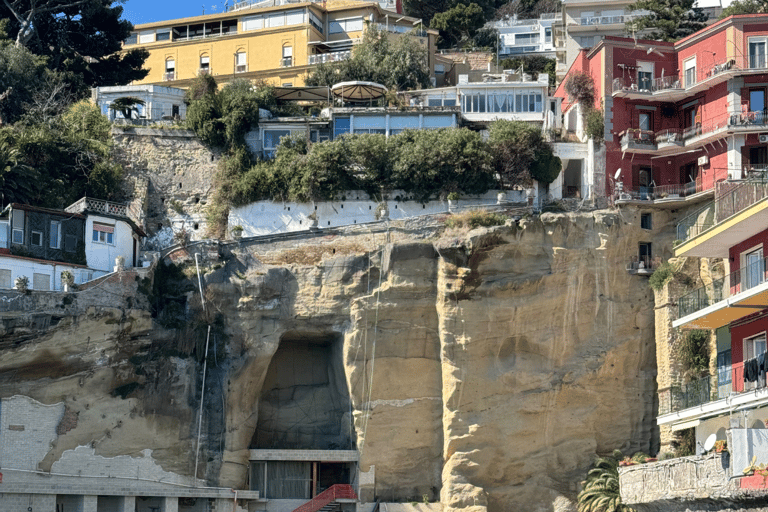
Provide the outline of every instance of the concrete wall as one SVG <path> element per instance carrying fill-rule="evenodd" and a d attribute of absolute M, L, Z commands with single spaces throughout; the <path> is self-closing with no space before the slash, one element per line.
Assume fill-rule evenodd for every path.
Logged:
<path fill-rule="evenodd" d="M 0 457 L 3 469 L 13 469 L 29 471 L 34 471 L 38 469 L 38 464 L 50 450 L 51 444 L 57 439 L 57 428 L 64 414 L 64 403 L 45 405 L 30 398 L 21 396 L 16 396 L 9 398 L 0 399 Z"/>
<path fill-rule="evenodd" d="M 10 286 L 15 289 L 15 280 L 19 277 L 26 276 L 29 280 L 29 289 L 34 289 L 34 274 L 40 274 L 48 276 L 49 288 L 40 291 L 59 291 L 64 289 L 61 280 L 61 273 L 64 271 L 70 271 L 74 276 L 76 284 L 81 284 L 106 274 L 106 272 L 96 271 L 78 266 L 72 266 L 65 263 L 52 262 L 46 263 L 26 258 L 14 257 L 0 255 L 0 271 L 5 270 L 9 270 L 11 275 Z"/>

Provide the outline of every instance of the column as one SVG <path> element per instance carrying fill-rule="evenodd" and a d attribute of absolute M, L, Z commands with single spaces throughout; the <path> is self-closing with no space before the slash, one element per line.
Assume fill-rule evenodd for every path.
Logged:
<path fill-rule="evenodd" d="M 164 497 L 161 502 L 161 508 L 160 512 L 178 512 L 178 497 Z"/>
<path fill-rule="evenodd" d="M 82 506 L 81 508 L 82 512 L 97 512 L 98 498 L 99 497 L 91 495 L 87 495 L 82 497 Z"/>
<path fill-rule="evenodd" d="M 743 133 L 730 136 L 727 140 L 728 150 L 727 157 L 728 173 L 732 179 L 743 179 L 743 166 L 741 148 L 744 146 L 746 137 Z"/>
<path fill-rule="evenodd" d="M 136 508 L 136 496 L 123 496 L 118 507 L 118 512 L 135 512 Z"/>

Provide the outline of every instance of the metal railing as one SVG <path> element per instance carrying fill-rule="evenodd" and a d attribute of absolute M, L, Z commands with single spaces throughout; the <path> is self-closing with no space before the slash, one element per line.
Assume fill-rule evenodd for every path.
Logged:
<path fill-rule="evenodd" d="M 600 16 L 586 17 L 580 18 L 580 25 L 595 25 L 618 24 L 622 24 L 627 22 L 625 21 L 631 20 L 633 16 L 625 15 L 619 16 Z"/>
<path fill-rule="evenodd" d="M 415 26 L 405 26 L 393 24 L 375 23 L 374 25 L 380 30 L 389 32 L 394 33 L 411 33 L 419 37 L 426 37 L 427 34 L 423 27 L 422 28 L 419 24 L 418 28 Z"/>
<path fill-rule="evenodd" d="M 320 54 L 310 55 L 308 61 L 309 65 L 313 65 L 326 63 L 331 62 L 337 62 L 347 60 L 351 58 L 352 52 L 349 50 L 345 51 L 326 53 Z"/>
<path fill-rule="evenodd" d="M 734 127 L 741 127 L 764 126 L 768 123 L 768 111 L 750 111 L 733 114 L 730 117 L 729 124 Z"/>
<path fill-rule="evenodd" d="M 356 500 L 357 496 L 352 486 L 347 484 L 335 484 L 330 487 L 316 496 L 306 503 L 293 511 L 294 512 L 317 512 L 327 505 L 334 502 L 339 499 L 352 499 Z"/>
<path fill-rule="evenodd" d="M 730 396 L 766 387 L 765 374 L 755 374 L 754 367 L 758 362 L 758 357 L 746 361 L 718 367 L 715 374 L 705 376 L 682 385 L 668 388 L 659 391 L 659 415 L 667 414 L 698 406 Z M 747 375 L 745 379 L 745 367 Z"/>
<path fill-rule="evenodd" d="M 248 71 L 248 67 L 246 63 L 245 65 L 236 65 L 235 68 L 235 73 L 241 73 L 246 72 Z"/>
<path fill-rule="evenodd" d="M 656 144 L 660 145 L 665 144 L 672 144 L 679 145 L 683 143 L 685 139 L 684 136 L 684 130 L 673 128 L 669 128 L 671 129 L 666 129 L 655 132 L 654 137 Z"/>
<path fill-rule="evenodd" d="M 654 258 L 650 256 L 635 256 L 627 263 L 626 270 L 631 273 L 651 273 L 661 265 L 661 261 L 658 257 Z"/>
<path fill-rule="evenodd" d="M 280 59 L 280 67 L 292 67 L 293 65 L 293 61 L 292 57 L 285 57 Z"/>
<path fill-rule="evenodd" d="M 175 80 L 175 76 L 176 76 L 175 72 L 167 72 L 165 73 L 164 74 L 164 80 L 166 81 L 170 81 Z"/>
<path fill-rule="evenodd" d="M 748 164 L 742 166 L 742 175 L 751 180 L 760 181 L 766 181 L 768 178 L 768 164 Z"/>
<path fill-rule="evenodd" d="M 672 75 L 663 77 L 638 81 L 634 78 L 619 77 L 614 79 L 612 83 L 612 92 L 624 91 L 648 93 L 655 92 L 659 92 L 669 90 L 682 90 L 683 87 L 677 75 Z"/>
<path fill-rule="evenodd" d="M 621 145 L 624 146 L 631 144 L 640 145 L 646 145 L 651 146 L 655 145 L 655 135 L 653 131 L 636 129 L 628 129 L 621 139 Z"/>
<path fill-rule="evenodd" d="M 719 279 L 714 280 L 709 284 L 696 289 L 678 299 L 678 318 L 692 314 L 726 299 L 731 296 L 758 286 L 766 281 L 766 260 L 763 258 L 733 272 Z"/>
<path fill-rule="evenodd" d="M 652 200 L 667 199 L 679 197 L 686 197 L 702 191 L 701 185 L 693 181 L 685 184 L 662 185 L 656 186 L 641 186 L 636 189 L 624 189 L 621 193 L 620 199 L 626 200 L 627 199 L 648 201 Z"/>

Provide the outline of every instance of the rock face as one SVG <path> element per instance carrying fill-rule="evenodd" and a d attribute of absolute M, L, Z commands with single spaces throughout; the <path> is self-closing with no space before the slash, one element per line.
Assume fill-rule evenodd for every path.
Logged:
<path fill-rule="evenodd" d="M 214 485 L 239 488 L 246 486 L 249 448 L 358 449 L 360 471 L 374 478 L 360 484 L 361 497 L 386 501 L 441 501 L 448 511 L 566 510 L 596 452 L 652 450 L 658 436 L 655 426 L 655 361 L 653 297 L 646 278 L 629 275 L 625 269 L 641 242 L 653 240 L 655 254 L 665 257 L 672 242 L 671 216 L 655 211 L 652 231 L 640 230 L 640 212 L 624 210 L 542 216 L 488 229 L 446 232 L 438 238 L 434 227 L 378 233 L 358 231 L 306 240 L 240 247 L 206 268 L 206 314 L 189 294 L 187 330 L 165 330 L 144 320 L 125 334 L 125 316 L 116 316 L 112 325 L 87 316 L 76 321 L 95 333 L 86 338 L 62 327 L 3 354 L 0 371 L 15 367 L 25 378 L 0 381 L 2 397 L 20 393 L 47 404 L 63 402 L 80 421 L 57 438 L 42 467 L 49 468 L 67 451 L 89 443 L 96 456 L 138 455 L 147 447 L 162 470 L 194 476 L 195 419 L 200 400 L 201 319 L 214 324 L 205 392 L 201 462 L 197 475 Z M 53 349 L 50 357 L 83 363 L 53 375 L 35 373 L 33 353 Z"/>

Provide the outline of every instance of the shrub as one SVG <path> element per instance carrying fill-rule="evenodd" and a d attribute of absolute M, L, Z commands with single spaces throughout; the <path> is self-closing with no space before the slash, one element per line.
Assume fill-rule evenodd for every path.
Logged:
<path fill-rule="evenodd" d="M 649 280 L 649 284 L 653 290 L 660 291 L 667 282 L 673 275 L 673 270 L 671 266 L 667 261 L 657 268 L 651 276 Z"/>
<path fill-rule="evenodd" d="M 446 227 L 451 228 L 460 228 L 466 226 L 471 229 L 479 227 L 488 227 L 500 225 L 504 225 L 507 219 L 504 215 L 498 213 L 488 212 L 481 210 L 471 210 L 461 214 L 452 216 L 445 220 Z"/>
<path fill-rule="evenodd" d="M 586 116 L 586 132 L 587 136 L 593 138 L 595 142 L 602 142 L 604 137 L 604 120 L 603 111 L 596 109 L 591 109 Z"/>
<path fill-rule="evenodd" d="M 540 129 L 522 121 L 516 121 L 498 120 L 491 125 L 489 136 L 489 143 L 493 158 L 496 171 L 501 178 L 502 186 L 530 186 L 533 180 L 548 184 L 554 182 L 563 167 L 559 158 L 554 155 L 551 144 L 545 141 Z"/>
<path fill-rule="evenodd" d="M 702 376 L 708 373 L 710 356 L 709 351 L 709 342 L 710 336 L 709 331 L 703 330 L 691 330 L 684 333 L 676 347 L 676 356 L 682 367 L 687 379 L 693 380 Z"/>
<path fill-rule="evenodd" d="M 595 90 L 594 81 L 591 75 L 585 72 L 576 72 L 569 77 L 565 84 L 565 90 L 568 95 L 571 102 L 576 102 L 580 103 L 586 108 L 594 108 L 595 98 Z"/>

